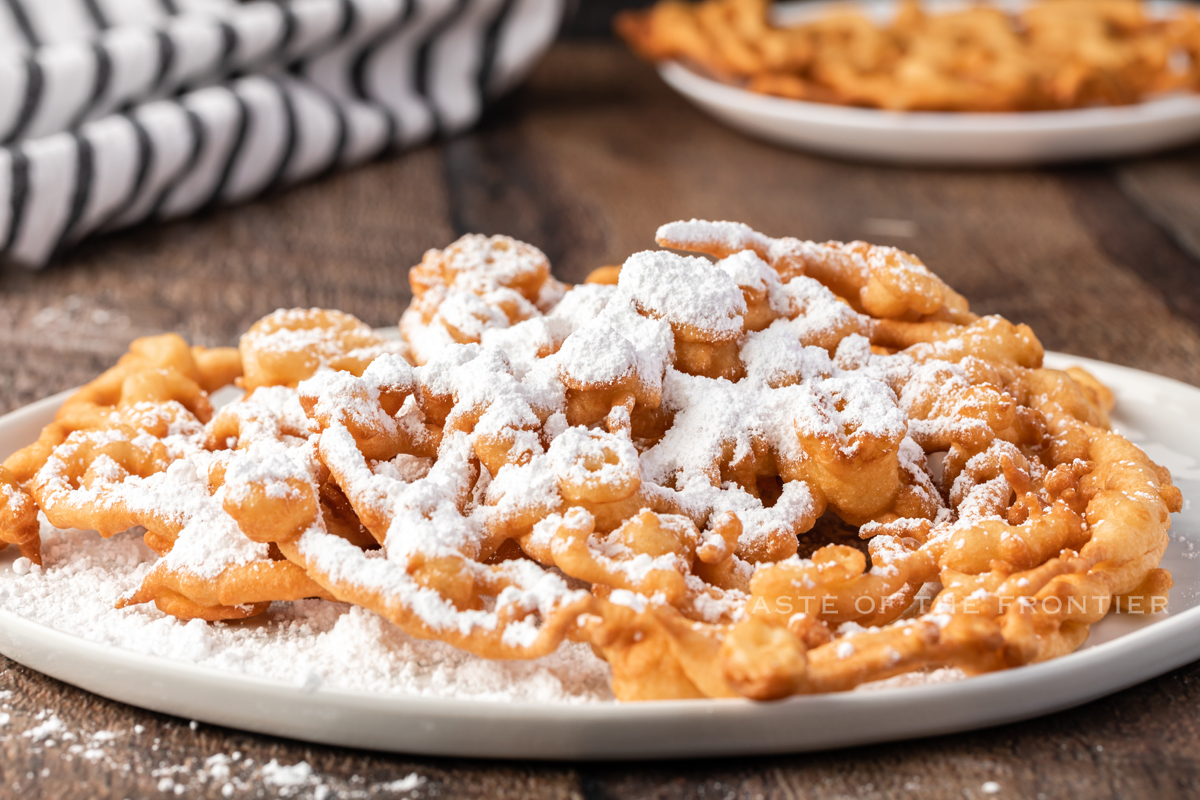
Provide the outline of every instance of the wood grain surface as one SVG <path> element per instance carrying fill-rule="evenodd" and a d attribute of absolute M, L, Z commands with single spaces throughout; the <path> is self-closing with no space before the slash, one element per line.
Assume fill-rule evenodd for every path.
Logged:
<path fill-rule="evenodd" d="M 1183 150 L 1140 161 L 1028 171 L 915 170 L 825 160 L 750 140 L 700 115 L 613 43 L 575 42 L 557 45 L 526 87 L 500 104 L 474 132 L 245 206 L 182 222 L 141 228 L 86 243 L 43 272 L 0 269 L 0 414 L 82 382 L 115 360 L 136 336 L 174 330 L 201 344 L 231 344 L 253 320 L 280 306 L 326 306 L 344 309 L 375 325 L 392 325 L 409 299 L 406 272 L 428 247 L 443 246 L 464 232 L 507 233 L 540 246 L 567 281 L 653 245 L 654 230 L 661 222 L 690 217 L 740 220 L 771 234 L 821 239 L 869 239 L 915 252 L 982 310 L 1031 324 L 1048 348 L 1125 364 L 1200 385 L 1200 150 Z M 1078 709 L 982 732 L 809 755 L 694 762 L 571 765 L 419 759 L 310 745 L 198 725 L 105 701 L 0 659 L 0 706 L 9 720 L 0 727 L 0 798 L 278 797 L 779 798 L 983 797 L 1180 798 L 1200 795 L 1200 666 L 1194 665 Z M 289 788 L 270 777 L 301 762 L 304 779 Z M 55 717 L 63 724 L 53 735 L 36 727 Z"/>

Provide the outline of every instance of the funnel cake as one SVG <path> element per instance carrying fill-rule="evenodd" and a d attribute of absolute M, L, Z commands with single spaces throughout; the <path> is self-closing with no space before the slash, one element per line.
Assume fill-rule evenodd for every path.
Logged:
<path fill-rule="evenodd" d="M 104 394 L 86 388 L 85 424 L 59 422 L 0 472 L 0 537 L 36 557 L 35 503 L 54 525 L 94 528 L 107 535 L 139 524 L 162 559 L 121 604 L 151 603 L 180 618 L 235 619 L 263 613 L 274 600 L 320 597 L 364 606 L 416 637 L 437 639 L 489 658 L 537 658 L 568 640 L 586 642 L 611 665 L 614 692 L 622 700 L 741 696 L 762 700 L 843 689 L 906 672 L 949 665 L 976 674 L 1071 653 L 1110 609 L 1139 614 L 1164 609 L 1171 576 L 1158 567 L 1181 496 L 1167 472 L 1107 426 L 1113 395 L 1086 373 L 1043 369 L 1041 344 L 1027 327 L 970 312 L 967 302 L 911 255 L 888 247 L 769 238 L 739 223 L 691 221 L 660 227 L 660 250 L 641 252 L 574 288 L 555 280 L 541 251 L 506 237 L 468 236 L 412 268 L 413 303 L 399 320 L 403 342 L 385 342 L 348 314 L 318 310 L 276 311 L 244 335 L 237 360 L 212 373 L 131 356 Z M 206 393 L 242 372 L 243 397 L 213 414 Z"/>

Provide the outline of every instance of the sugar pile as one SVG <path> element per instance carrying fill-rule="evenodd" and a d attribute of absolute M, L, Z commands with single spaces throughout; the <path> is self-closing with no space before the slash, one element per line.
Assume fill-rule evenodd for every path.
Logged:
<path fill-rule="evenodd" d="M 61 531 L 43 524 L 44 569 L 5 553 L 0 558 L 0 608 L 81 639 L 127 650 L 290 684 L 307 690 L 334 689 L 401 695 L 498 701 L 577 704 L 611 702 L 608 666 L 583 645 L 566 644 L 551 656 L 535 661 L 493 661 L 474 656 L 442 643 L 414 639 L 373 613 L 350 605 L 317 600 L 275 604 L 265 619 L 231 624 L 180 621 L 147 604 L 120 610 L 113 607 L 119 596 L 138 586 L 156 558 L 134 530 L 103 541 L 95 532 Z"/>

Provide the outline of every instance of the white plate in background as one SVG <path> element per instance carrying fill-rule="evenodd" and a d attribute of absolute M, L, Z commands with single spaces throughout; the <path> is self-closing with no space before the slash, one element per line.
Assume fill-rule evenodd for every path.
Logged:
<path fill-rule="evenodd" d="M 442 756 L 553 759 L 669 758 L 809 751 L 964 731 L 1030 718 L 1074 706 L 1155 677 L 1200 657 L 1200 560 L 1193 549 L 1200 537 L 1200 389 L 1148 373 L 1061 354 L 1047 354 L 1048 366 L 1083 365 L 1114 390 L 1117 398 L 1114 426 L 1171 470 L 1186 499 L 1184 511 L 1174 517 L 1170 545 L 1162 563 L 1175 577 L 1169 613 L 1146 617 L 1112 615 L 1093 626 L 1091 639 L 1080 651 L 1049 662 L 952 682 L 801 697 L 768 704 L 733 699 L 571 705 L 481 701 L 316 689 L 136 653 L 89 641 L 0 609 L 0 653 L 31 668 L 97 694 L 151 710 L 218 725 L 327 744 Z M 33 440 L 66 396 L 65 392 L 0 418 L 0 458 Z M 0 554 L 0 588 L 13 577 L 11 547 Z"/>
<path fill-rule="evenodd" d="M 675 61 L 659 65 L 660 76 L 671 86 L 704 111 L 747 134 L 787 146 L 845 158 L 879 162 L 958 166 L 1011 166 L 1136 156 L 1184 144 L 1200 138 L 1200 95 L 1167 96 L 1128 106 L 1030 112 L 990 113 L 888 111 L 802 101 L 755 93 L 711 79 Z M 776 22 L 788 24 L 813 18 L 845 3 L 807 2 L 780 4 L 775 12 Z M 890 0 L 855 4 L 880 21 L 886 21 L 897 5 Z M 934 12 L 964 5 L 960 2 L 927 2 L 922 5 Z M 1148 4 L 1152 13 L 1165 13 L 1181 5 L 1159 2 Z M 1019 3 L 995 4 L 1016 9 Z"/>

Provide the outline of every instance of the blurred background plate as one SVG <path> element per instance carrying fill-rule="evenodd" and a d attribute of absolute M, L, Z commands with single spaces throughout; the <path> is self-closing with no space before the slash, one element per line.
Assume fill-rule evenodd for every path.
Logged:
<path fill-rule="evenodd" d="M 1011 166 L 1136 156 L 1179 145 L 1200 138 L 1200 95 L 1168 96 L 1129 106 L 1013 113 L 897 112 L 800 101 L 755 93 L 708 78 L 675 61 L 660 65 L 659 73 L 668 84 L 706 112 L 745 133 L 783 145 L 841 157 L 881 162 L 939 165 Z M 774 10 L 777 23 L 795 24 L 820 15 L 845 3 L 806 2 L 781 4 Z M 877 21 L 886 21 L 897 5 L 891 2 L 855 3 Z M 958 2 L 925 2 L 922 6 L 933 13 L 964 5 Z M 1179 8 L 1179 4 L 1150 3 L 1151 14 Z M 994 4 L 1009 9 L 1020 7 L 1012 2 Z"/>

